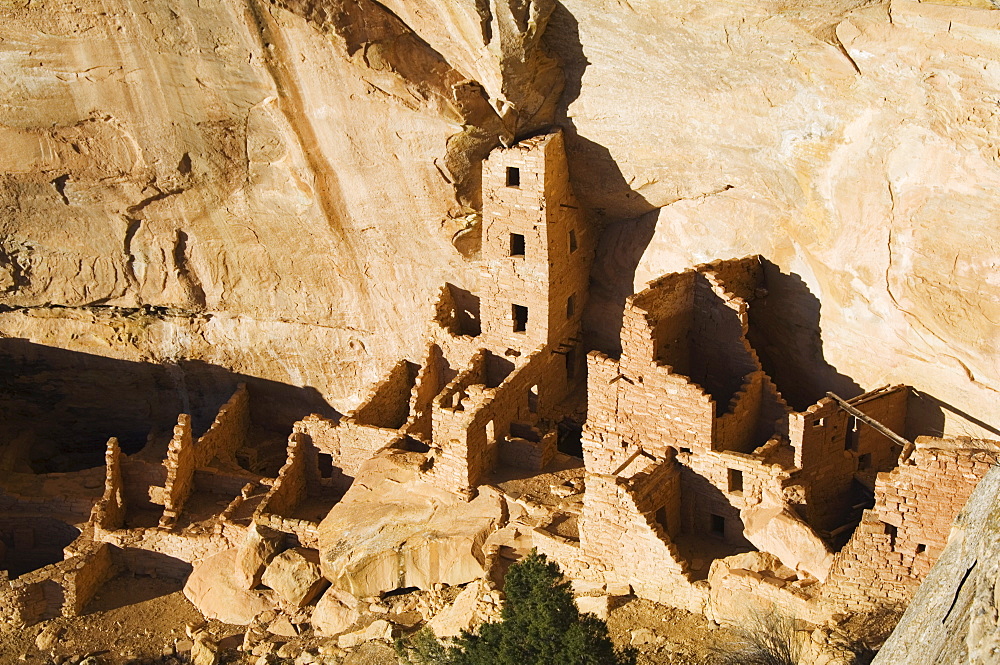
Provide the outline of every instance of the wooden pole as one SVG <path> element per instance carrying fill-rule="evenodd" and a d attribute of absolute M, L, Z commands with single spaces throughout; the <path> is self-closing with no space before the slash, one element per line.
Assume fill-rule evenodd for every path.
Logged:
<path fill-rule="evenodd" d="M 845 400 L 831 392 L 826 392 L 827 396 L 832 399 L 844 410 L 891 440 L 900 445 L 905 449 L 913 445 L 910 441 L 900 436 L 877 421 L 854 407 Z"/>

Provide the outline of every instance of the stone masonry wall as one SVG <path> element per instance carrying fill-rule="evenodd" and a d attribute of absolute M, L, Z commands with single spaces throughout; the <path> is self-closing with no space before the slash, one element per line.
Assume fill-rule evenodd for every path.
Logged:
<path fill-rule="evenodd" d="M 187 414 L 180 414 L 167 450 L 167 457 L 164 463 L 166 474 L 164 489 L 160 497 L 164 508 L 160 523 L 165 526 L 173 523 L 179 516 L 187 499 L 190 495 L 193 485 L 194 473 L 197 466 L 197 457 L 192 441 L 191 417 Z"/>
<path fill-rule="evenodd" d="M 120 448 L 116 438 L 111 438 L 108 442 L 105 458 L 106 474 L 104 490 L 102 497 L 94 506 L 91 513 L 90 522 L 99 530 L 114 530 L 120 528 L 124 523 L 126 512 Z"/>
<path fill-rule="evenodd" d="M 245 384 L 240 384 L 234 394 L 220 409 L 209 429 L 198 439 L 195 447 L 197 468 L 209 466 L 216 459 L 235 463 L 235 453 L 245 444 L 250 422 L 250 411 L 249 394 Z"/>
<path fill-rule="evenodd" d="M 411 392 L 417 375 L 418 366 L 407 360 L 401 360 L 392 369 L 386 377 L 375 386 L 365 401 L 351 415 L 351 420 L 358 424 L 388 429 L 398 429 L 405 424 L 409 415 L 409 404 Z"/>
<path fill-rule="evenodd" d="M 791 414 L 789 424 L 790 440 L 796 451 L 795 462 L 802 470 L 798 475 L 799 481 L 806 489 L 805 514 L 810 525 L 819 530 L 830 530 L 840 527 L 851 514 L 851 486 L 856 472 L 868 470 L 872 473 L 893 468 L 900 451 L 893 442 L 862 423 L 857 424 L 855 436 L 848 427 L 853 419 L 829 398 L 825 398 L 804 412 Z M 875 391 L 850 401 L 855 407 L 900 434 L 905 430 L 907 388 L 898 386 L 888 390 Z"/>
<path fill-rule="evenodd" d="M 993 454 L 975 450 L 946 450 L 935 448 L 935 440 L 921 437 L 911 458 L 890 472 L 879 474 L 876 484 L 876 506 L 865 513 L 862 523 L 836 558 L 828 580 L 823 589 L 824 602 L 835 612 L 854 612 L 868 610 L 883 605 L 906 604 L 945 547 L 952 522 L 964 505 L 978 482 L 996 461 Z"/>
<path fill-rule="evenodd" d="M 546 344 L 557 344 L 576 334 L 586 302 L 593 238 L 571 189 L 561 133 L 557 132 L 526 140 L 508 149 L 495 151 L 483 164 L 483 228 L 480 303 L 484 345 L 498 350 L 509 348 L 525 352 Z M 528 309 L 525 330 L 515 330 L 515 305 Z"/>

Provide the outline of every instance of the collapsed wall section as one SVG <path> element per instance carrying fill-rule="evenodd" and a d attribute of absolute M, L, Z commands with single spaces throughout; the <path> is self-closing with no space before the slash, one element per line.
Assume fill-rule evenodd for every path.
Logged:
<path fill-rule="evenodd" d="M 894 605 L 902 606 L 909 602 L 917 588 L 946 546 L 951 525 L 979 481 L 996 462 L 997 448 L 977 449 L 974 441 L 966 440 L 967 448 L 956 448 L 953 442 L 921 436 L 911 457 L 890 472 L 879 474 L 876 484 L 874 509 L 866 510 L 862 522 L 848 543 L 836 557 L 828 582 L 823 588 L 823 601 L 835 611 L 858 612 Z"/>

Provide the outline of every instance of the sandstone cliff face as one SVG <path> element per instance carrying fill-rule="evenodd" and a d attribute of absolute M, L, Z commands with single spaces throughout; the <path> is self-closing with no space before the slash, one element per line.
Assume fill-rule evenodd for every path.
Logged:
<path fill-rule="evenodd" d="M 958 434 L 996 425 L 990 407 L 997 395 L 1000 288 L 997 273 L 998 133 L 1000 14 L 984 9 L 907 2 L 737 3 L 679 0 L 283 0 L 205 0 L 37 2 L 0 1 L 0 315 L 0 333 L 83 352 L 133 360 L 197 359 L 252 376 L 317 389 L 328 402 L 344 411 L 401 355 L 415 356 L 440 283 L 474 286 L 478 161 L 488 149 L 554 120 L 564 126 L 577 193 L 607 228 L 595 274 L 594 329 L 614 339 L 615 303 L 649 278 L 711 259 L 759 252 L 803 284 L 778 331 L 820 325 L 826 361 L 864 387 L 904 381 L 947 403 L 945 428 Z"/>

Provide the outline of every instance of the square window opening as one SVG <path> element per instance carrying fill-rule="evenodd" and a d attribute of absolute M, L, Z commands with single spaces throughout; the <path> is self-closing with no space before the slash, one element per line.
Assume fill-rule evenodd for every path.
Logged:
<path fill-rule="evenodd" d="M 526 332 L 528 320 L 528 307 L 514 304 L 512 307 L 513 331 L 516 332 Z"/>
<path fill-rule="evenodd" d="M 710 530 L 713 535 L 724 537 L 725 533 L 725 518 L 719 515 L 711 514 L 710 517 Z"/>
<path fill-rule="evenodd" d="M 521 179 L 520 178 L 520 170 L 516 167 L 506 167 L 506 186 L 515 188 L 520 186 Z"/>
<path fill-rule="evenodd" d="M 572 318 L 575 314 L 575 294 L 567 297 L 566 309 L 566 313 L 567 319 Z"/>
<path fill-rule="evenodd" d="M 510 256 L 515 257 L 524 257 L 526 245 L 525 242 L 525 238 L 524 234 L 512 233 L 510 235 Z"/>
<path fill-rule="evenodd" d="M 915 554 L 918 555 L 922 554 L 926 552 L 926 546 L 925 544 L 921 544 L 917 543 Z"/>
<path fill-rule="evenodd" d="M 570 253 L 575 252 L 578 248 L 577 236 L 575 230 L 569 230 L 568 234 L 569 244 L 569 249 Z"/>
<path fill-rule="evenodd" d="M 319 452 L 317 461 L 319 473 L 321 478 L 333 478 L 333 459 L 331 454 Z"/>
<path fill-rule="evenodd" d="M 818 418 L 813 421 L 812 424 L 813 427 L 823 427 L 825 424 L 825 418 Z"/>
<path fill-rule="evenodd" d="M 742 470 L 730 469 L 728 471 L 728 492 L 736 494 L 742 494 L 743 490 L 743 474 Z"/>

